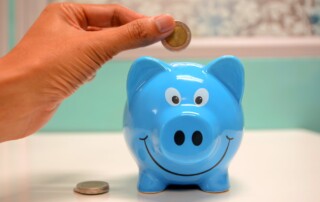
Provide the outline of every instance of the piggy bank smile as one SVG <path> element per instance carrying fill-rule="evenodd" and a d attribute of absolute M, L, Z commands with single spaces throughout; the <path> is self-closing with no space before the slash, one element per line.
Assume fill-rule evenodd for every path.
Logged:
<path fill-rule="evenodd" d="M 230 141 L 234 139 L 227 136 L 226 137 L 227 141 L 228 139 L 228 143 L 223 154 L 219 160 L 209 168 L 203 171 L 196 173 L 178 173 L 170 170 L 161 165 L 153 156 L 150 151 L 148 147 L 147 142 L 148 136 L 147 136 L 143 138 L 138 138 L 144 142 L 145 148 L 153 162 L 161 169 L 171 174 L 179 176 L 194 176 L 203 174 L 210 171 L 211 170 L 218 166 L 222 160 L 223 160 L 227 153 L 229 148 L 230 142 Z"/>
<path fill-rule="evenodd" d="M 229 190 L 228 166 L 239 147 L 242 138 L 243 124 L 243 115 L 241 105 L 244 83 L 244 75 L 242 65 L 238 59 L 232 56 L 225 56 L 215 60 L 206 66 L 185 62 L 168 64 L 154 58 L 142 57 L 134 62 L 128 74 L 127 87 L 127 102 L 124 115 L 124 129 L 126 142 L 133 154 L 139 168 L 138 191 L 146 193 L 155 193 L 165 190 L 168 185 L 198 185 L 201 190 L 208 192 L 223 192 Z"/>

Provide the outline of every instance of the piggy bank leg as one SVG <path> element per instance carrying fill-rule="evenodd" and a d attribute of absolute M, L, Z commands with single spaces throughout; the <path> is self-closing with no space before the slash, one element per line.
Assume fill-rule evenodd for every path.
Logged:
<path fill-rule="evenodd" d="M 138 184 L 138 188 L 139 192 L 146 193 L 157 193 L 163 191 L 166 187 L 167 185 L 160 177 L 153 173 L 146 170 L 142 171 L 140 171 L 139 176 Z"/>
<path fill-rule="evenodd" d="M 206 178 L 203 182 L 199 184 L 200 189 L 205 192 L 211 192 L 216 193 L 228 191 L 230 186 L 229 184 L 229 180 L 228 173 L 227 171 L 224 172 L 214 173 L 210 176 Z"/>

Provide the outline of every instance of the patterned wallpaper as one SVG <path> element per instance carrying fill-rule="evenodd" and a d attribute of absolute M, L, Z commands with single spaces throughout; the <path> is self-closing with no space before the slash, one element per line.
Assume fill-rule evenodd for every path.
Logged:
<path fill-rule="evenodd" d="M 110 0 L 72 0 L 68 2 L 89 3 L 116 3 L 121 4 L 146 15 L 156 15 L 160 13 L 168 13 L 174 16 L 175 18 L 185 22 L 191 29 L 194 36 L 303 36 L 320 35 L 320 0 L 173 0 Z M 54 0 L 51 2 L 64 2 L 61 0 Z"/>

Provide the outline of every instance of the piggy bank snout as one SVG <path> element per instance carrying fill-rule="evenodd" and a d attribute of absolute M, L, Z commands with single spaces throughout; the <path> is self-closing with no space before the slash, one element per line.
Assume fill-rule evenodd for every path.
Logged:
<path fill-rule="evenodd" d="M 199 116 L 185 115 L 184 116 L 176 117 L 167 122 L 164 126 L 161 132 L 160 137 L 160 145 L 165 156 L 169 159 L 176 162 L 182 162 L 190 163 L 190 161 L 196 162 L 204 159 L 210 154 L 214 144 L 215 138 L 212 126 L 204 119 Z"/>
<path fill-rule="evenodd" d="M 175 144 L 179 146 L 183 144 L 184 144 L 185 140 L 185 136 L 186 136 L 183 131 L 184 130 L 179 130 L 175 132 L 174 137 L 174 142 L 177 143 Z M 202 135 L 201 131 L 197 130 L 193 132 L 192 136 L 191 140 L 192 138 L 192 143 L 196 146 L 197 146 L 201 145 L 203 139 L 203 135 Z"/>

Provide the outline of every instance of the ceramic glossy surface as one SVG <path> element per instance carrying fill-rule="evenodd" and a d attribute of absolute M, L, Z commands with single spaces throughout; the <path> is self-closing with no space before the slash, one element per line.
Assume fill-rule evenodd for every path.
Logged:
<path fill-rule="evenodd" d="M 244 73 L 242 63 L 234 56 L 223 56 L 204 66 L 199 64 L 182 62 L 168 64 L 155 58 L 143 57 L 136 60 L 131 67 L 127 80 L 127 103 L 124 115 L 124 128 L 126 141 L 135 158 L 139 168 L 138 191 L 152 193 L 163 191 L 168 185 L 198 185 L 201 190 L 208 192 L 223 192 L 229 190 L 228 167 L 229 163 L 236 152 L 241 142 L 243 126 L 243 116 L 241 103 L 244 87 Z"/>

